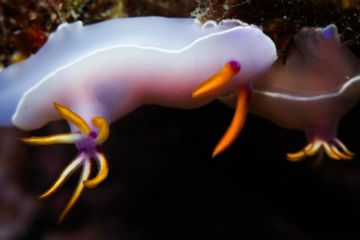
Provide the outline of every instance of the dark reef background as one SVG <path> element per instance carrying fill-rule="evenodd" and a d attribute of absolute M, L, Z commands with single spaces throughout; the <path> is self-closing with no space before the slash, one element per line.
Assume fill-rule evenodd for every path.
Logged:
<path fill-rule="evenodd" d="M 240 136 L 230 149 L 216 159 L 211 159 L 211 151 L 231 120 L 233 110 L 216 101 L 202 108 L 193 110 L 182 110 L 151 106 L 142 107 L 112 125 L 110 138 L 104 147 L 110 166 L 108 179 L 95 189 L 85 191 L 80 200 L 61 225 L 56 225 L 57 217 L 70 197 L 77 179 L 75 175 L 52 197 L 45 201 L 37 201 L 35 197 L 46 189 L 75 154 L 77 150 L 72 146 L 30 147 L 18 141 L 19 136 L 44 135 L 68 131 L 65 122 L 52 123 L 45 128 L 31 133 L 5 128 L 0 129 L 0 239 L 85 239 L 137 239 L 315 239 L 360 239 L 360 158 L 356 155 L 354 161 L 337 161 L 326 159 L 316 166 L 313 158 L 294 164 L 285 160 L 285 153 L 298 150 L 306 143 L 302 132 L 283 129 L 264 119 L 250 114 Z M 83 20 L 86 24 L 114 17 L 154 15 L 173 16 L 197 16 L 201 19 L 221 19 L 235 17 L 251 23 L 262 25 L 264 29 L 275 41 L 282 57 L 286 57 L 292 44 L 292 37 L 302 26 L 324 26 L 330 23 L 336 23 L 342 35 L 342 42 L 351 48 L 356 55 L 360 57 L 360 2 L 356 0 L 279 1 L 255 0 L 240 1 L 236 0 L 181 0 L 103 0 L 54 0 L 24 1 L 0 0 L 0 60 L 2 67 L 21 60 L 33 53 L 46 41 L 48 34 L 64 21 Z M 360 153 L 360 106 L 359 104 L 340 122 L 339 136 L 354 153 Z"/>

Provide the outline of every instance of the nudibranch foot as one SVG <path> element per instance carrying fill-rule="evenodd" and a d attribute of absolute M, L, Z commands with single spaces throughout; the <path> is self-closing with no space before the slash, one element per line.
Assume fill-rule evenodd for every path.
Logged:
<path fill-rule="evenodd" d="M 59 217 L 59 223 L 63 220 L 66 215 L 71 209 L 79 198 L 85 187 L 90 188 L 94 188 L 106 178 L 108 174 L 108 166 L 106 158 L 101 149 L 101 144 L 107 140 L 109 135 L 109 127 L 105 119 L 100 116 L 95 116 L 92 120 L 92 125 L 96 128 L 96 132 L 91 130 L 91 128 L 84 119 L 66 107 L 54 102 L 55 108 L 60 115 L 70 123 L 77 127 L 80 132 L 74 133 L 59 134 L 50 136 L 40 137 L 32 137 L 21 139 L 26 143 L 34 145 L 45 145 L 62 143 L 64 144 L 75 143 L 79 150 L 79 154 L 63 171 L 55 182 L 46 192 L 39 196 L 39 199 L 44 199 L 49 197 L 56 192 L 75 171 L 82 166 L 82 172 L 77 186 L 70 200 Z M 91 159 L 94 159 L 97 163 L 99 169 L 97 174 L 94 178 L 89 179 L 91 171 Z"/>
<path fill-rule="evenodd" d="M 309 157 L 316 155 L 321 152 L 325 152 L 328 157 L 335 160 L 350 160 L 352 159 L 354 155 L 340 140 L 335 138 L 335 139 L 328 141 L 318 139 L 311 142 L 300 151 L 293 153 L 288 153 L 286 158 L 290 161 L 294 161 L 293 162 L 302 160 Z"/>
<path fill-rule="evenodd" d="M 212 154 L 213 159 L 219 154 L 227 149 L 234 141 L 239 134 L 244 124 L 248 110 L 249 103 L 251 92 L 251 88 L 248 83 L 247 85 L 236 87 L 237 98 L 237 102 L 234 116 L 231 123 L 229 127 L 219 142 L 216 146 Z M 236 61 L 229 61 L 220 71 L 213 75 L 205 81 L 192 93 L 192 97 L 195 98 L 206 96 L 216 93 L 220 91 L 229 84 L 231 79 L 237 74 L 238 74 L 241 68 L 241 64 Z"/>

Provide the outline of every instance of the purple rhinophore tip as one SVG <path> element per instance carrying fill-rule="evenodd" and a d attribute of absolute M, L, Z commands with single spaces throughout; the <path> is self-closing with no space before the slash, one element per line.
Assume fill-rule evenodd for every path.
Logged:
<path fill-rule="evenodd" d="M 97 137 L 97 133 L 93 131 L 91 131 L 90 136 L 90 137 L 95 139 Z"/>
<path fill-rule="evenodd" d="M 326 40 L 331 43 L 338 43 L 340 41 L 339 38 L 338 31 L 336 25 L 332 24 L 329 25 L 321 30 L 321 36 Z"/>
<path fill-rule="evenodd" d="M 233 60 L 229 62 L 228 63 L 234 72 L 236 72 L 236 73 L 240 71 L 241 67 L 240 63 L 234 60 Z"/>

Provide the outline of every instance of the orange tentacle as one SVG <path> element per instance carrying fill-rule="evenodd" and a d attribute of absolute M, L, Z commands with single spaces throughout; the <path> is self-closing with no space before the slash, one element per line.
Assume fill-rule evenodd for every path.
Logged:
<path fill-rule="evenodd" d="M 239 134 L 245 122 L 246 117 L 248 110 L 249 103 L 251 94 L 251 91 L 249 87 L 243 87 L 238 90 L 238 94 L 236 107 L 234 116 L 231 123 L 229 127 L 215 148 L 213 152 L 212 157 L 216 156 L 227 149 L 234 141 Z"/>
<path fill-rule="evenodd" d="M 237 62 L 233 61 L 231 61 L 225 65 L 220 71 L 213 75 L 204 82 L 192 93 L 192 97 L 195 98 L 201 97 L 213 94 L 220 90 L 224 87 L 230 82 L 231 78 L 235 76 L 240 70 L 240 66 Z"/>

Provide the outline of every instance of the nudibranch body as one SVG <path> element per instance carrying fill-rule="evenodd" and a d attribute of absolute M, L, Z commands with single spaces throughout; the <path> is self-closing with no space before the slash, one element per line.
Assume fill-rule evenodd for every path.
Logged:
<path fill-rule="evenodd" d="M 225 92 L 234 91 L 239 94 L 237 110 L 229 129 L 214 151 L 214 156 L 229 146 L 239 132 L 244 121 L 253 80 L 261 73 L 267 70 L 277 58 L 275 44 L 258 27 L 246 24 L 236 20 L 224 20 L 218 24 L 212 21 L 201 24 L 198 20 L 155 17 L 138 17 L 140 18 L 116 19 L 83 27 L 81 22 L 60 25 L 56 32 L 50 35 L 48 41 L 35 55 L 20 63 L 11 66 L 0 73 L 0 125 L 14 125 L 22 129 L 30 130 L 39 128 L 50 122 L 63 118 L 69 121 L 73 133 L 56 135 L 47 137 L 34 137 L 23 140 L 31 144 L 76 143 L 80 151 L 79 155 L 65 170 L 53 186 L 42 197 L 47 197 L 57 190 L 70 174 L 83 164 L 83 174 L 72 199 L 62 214 L 61 219 L 76 201 L 84 187 L 94 187 L 107 176 L 106 160 L 99 147 L 108 138 L 108 123 L 115 121 L 139 106 L 146 104 L 155 104 L 179 108 L 191 108 L 198 107 L 207 103 Z M 95 159 L 99 164 L 99 174 L 93 179 L 89 180 L 90 168 L 90 159 Z"/>
<path fill-rule="evenodd" d="M 159 104 L 172 107 L 190 108 L 199 106 L 214 98 L 195 99 L 191 97 L 192 91 L 211 75 L 219 71 L 228 61 L 235 61 L 241 64 L 241 70 L 227 87 L 226 91 L 242 83 L 248 84 L 248 80 L 269 67 L 276 58 L 276 51 L 273 42 L 257 27 L 245 24 L 237 20 L 226 20 L 220 23 L 208 22 L 202 25 L 194 19 L 178 19 L 155 17 L 139 17 L 141 18 L 115 19 L 83 27 L 81 22 L 60 25 L 55 33 L 51 34 L 46 44 L 34 55 L 25 61 L 8 67 L 0 74 L 1 109 L 6 111 L 1 116 L 1 124 L 11 124 L 11 117 L 17 127 L 28 130 L 39 128 L 49 122 L 59 118 L 52 106 L 52 101 L 56 101 L 73 109 L 88 122 L 95 115 L 101 115 L 111 123 L 133 109 L 143 104 Z"/>
<path fill-rule="evenodd" d="M 306 134 L 309 144 L 301 151 L 287 155 L 288 159 L 295 161 L 314 155 L 319 151 L 324 151 L 330 157 L 337 160 L 342 159 L 351 159 L 353 155 L 337 137 L 337 126 L 342 117 L 358 100 L 360 96 L 360 60 L 346 47 L 341 45 L 339 35 L 335 25 L 330 25 L 325 28 L 304 28 L 294 37 L 295 47 L 286 60 L 285 64 L 279 60 L 272 67 L 254 86 L 254 92 L 251 104 L 250 111 L 274 122 L 283 127 L 303 130 Z"/>

